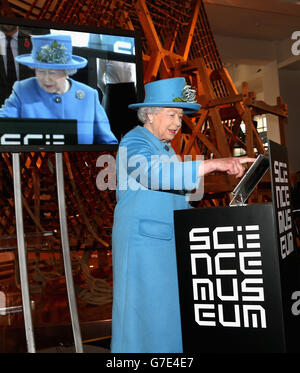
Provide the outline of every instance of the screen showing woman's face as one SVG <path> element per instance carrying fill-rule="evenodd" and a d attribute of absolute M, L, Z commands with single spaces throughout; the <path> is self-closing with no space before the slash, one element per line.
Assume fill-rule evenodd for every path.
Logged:
<path fill-rule="evenodd" d="M 46 69 L 37 68 L 35 71 L 39 86 L 47 92 L 50 93 L 56 93 L 61 94 L 65 92 L 66 84 L 66 78 L 67 76 L 65 71 L 63 70 L 58 70 Z"/>

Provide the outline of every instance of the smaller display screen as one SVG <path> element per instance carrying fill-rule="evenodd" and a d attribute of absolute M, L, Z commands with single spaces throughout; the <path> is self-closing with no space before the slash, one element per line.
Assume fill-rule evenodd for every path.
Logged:
<path fill-rule="evenodd" d="M 243 177 L 235 188 L 232 193 L 234 196 L 230 204 L 231 205 L 242 204 L 246 203 L 246 202 L 257 185 L 269 169 L 269 159 L 267 156 L 260 154 L 255 161 L 247 171 Z"/>

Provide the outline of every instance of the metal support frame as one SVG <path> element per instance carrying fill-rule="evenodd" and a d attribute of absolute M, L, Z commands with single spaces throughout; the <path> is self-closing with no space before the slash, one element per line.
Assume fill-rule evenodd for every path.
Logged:
<path fill-rule="evenodd" d="M 14 193 L 16 221 L 17 242 L 20 273 L 20 278 L 25 329 L 27 348 L 28 352 L 32 353 L 36 352 L 35 345 L 32 318 L 27 266 L 25 238 L 24 232 L 21 185 L 20 158 L 19 153 L 12 153 L 13 163 L 13 171 Z M 81 333 L 76 301 L 73 278 L 68 235 L 64 186 L 63 163 L 63 153 L 55 153 L 56 165 L 57 190 L 62 249 L 65 273 L 67 290 L 71 319 L 73 333 L 75 345 L 75 351 L 79 353 L 83 352 Z"/>
<path fill-rule="evenodd" d="M 63 163 L 63 153 L 55 153 L 56 165 L 57 192 L 58 196 L 59 215 L 61 235 L 63 257 L 67 289 L 71 318 L 75 347 L 76 352 L 83 352 L 81 333 L 78 314 L 77 309 L 76 299 L 73 280 L 72 269 L 70 255 L 70 251 L 68 235 L 66 214 L 65 195 L 64 186 Z"/>
<path fill-rule="evenodd" d="M 16 226 L 17 239 L 18 255 L 20 274 L 20 278 L 22 299 L 26 339 L 28 352 L 32 353 L 36 352 L 35 349 L 35 345 L 33 329 L 30 299 L 28 278 L 27 265 L 24 233 L 23 214 L 22 205 L 21 182 L 20 162 L 20 158 L 18 153 L 12 153 L 13 163 L 13 171 L 14 193 L 15 208 Z"/>

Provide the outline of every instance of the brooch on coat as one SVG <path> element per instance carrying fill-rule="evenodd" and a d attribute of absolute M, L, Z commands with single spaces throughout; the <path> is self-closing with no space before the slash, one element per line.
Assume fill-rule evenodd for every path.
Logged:
<path fill-rule="evenodd" d="M 81 99 L 83 99 L 85 95 L 84 91 L 80 90 L 76 91 L 76 98 Z"/>

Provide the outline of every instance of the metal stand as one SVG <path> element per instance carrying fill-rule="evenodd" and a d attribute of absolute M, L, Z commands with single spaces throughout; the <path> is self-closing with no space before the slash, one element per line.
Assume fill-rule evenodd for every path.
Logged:
<path fill-rule="evenodd" d="M 25 245 L 24 233 L 23 216 L 22 206 L 21 183 L 20 162 L 19 153 L 12 153 L 13 161 L 13 170 L 14 192 L 15 209 L 17 238 L 18 254 L 20 274 L 20 278 L 22 299 L 23 309 L 25 328 L 26 339 L 28 352 L 33 353 L 35 352 L 35 344 L 33 330 L 31 309 L 30 300 L 28 278 L 26 258 Z"/>
<path fill-rule="evenodd" d="M 18 153 L 13 153 L 13 169 L 14 191 L 16 222 L 18 253 L 20 273 L 21 288 L 26 338 L 28 352 L 32 353 L 36 352 L 34 338 L 30 300 L 26 255 L 24 233 L 21 186 L 20 158 Z M 69 305 L 70 310 L 72 327 L 75 345 L 75 351 L 79 353 L 83 353 L 83 348 L 79 321 L 74 287 L 70 254 L 67 225 L 64 185 L 63 162 L 62 153 L 55 153 L 56 161 L 56 171 L 58 202 L 61 236 L 63 257 Z"/>
<path fill-rule="evenodd" d="M 64 264 L 68 297 L 70 310 L 73 333 L 74 337 L 75 347 L 76 352 L 82 353 L 83 351 L 82 341 L 79 320 L 78 316 L 76 300 L 72 273 L 72 269 L 70 257 L 70 252 L 68 236 L 66 213 L 65 197 L 64 186 L 63 163 L 63 153 L 55 153 L 56 165 L 57 190 L 58 196 L 59 215 L 62 245 L 63 258 Z"/>

